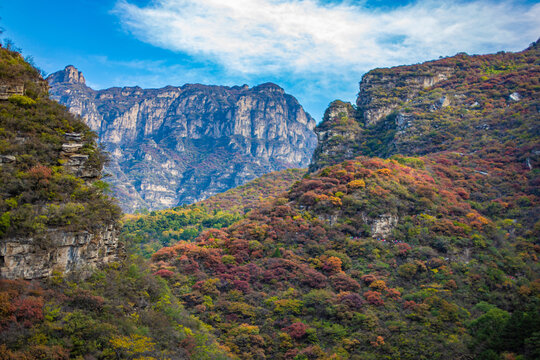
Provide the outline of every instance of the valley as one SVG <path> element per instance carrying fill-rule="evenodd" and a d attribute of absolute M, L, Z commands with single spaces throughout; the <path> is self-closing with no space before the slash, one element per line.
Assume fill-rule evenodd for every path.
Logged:
<path fill-rule="evenodd" d="M 297 101 L 273 83 L 251 88 L 206 87 L 201 85 L 149 90 L 129 88 L 95 91 L 85 86 L 83 74 L 70 67 L 49 77 L 52 98 L 68 105 L 70 111 L 48 98 L 46 81 L 18 53 L 0 48 L 0 82 L 5 88 L 22 93 L 8 93 L 0 103 L 0 161 L 2 195 L 0 205 L 1 276 L 0 289 L 0 358 L 41 359 L 537 359 L 540 355 L 540 193 L 540 45 L 538 41 L 523 51 L 470 56 L 463 53 L 420 64 L 370 70 L 361 78 L 356 104 L 334 100 L 317 126 Z M 112 188 L 131 214 L 123 215 L 109 193 L 101 171 L 106 160 L 95 139 L 100 138 L 111 155 Z M 171 102 L 151 122 L 132 112 L 151 101 Z M 179 160 L 164 173 L 154 172 L 181 150 L 195 154 L 191 161 Z M 239 174 L 211 172 L 224 163 L 247 166 Z M 265 107 L 278 108 L 282 121 L 262 122 Z M 207 179 L 200 182 L 172 182 L 169 177 L 175 169 L 187 169 L 181 179 Z M 67 266 L 58 267 L 57 248 L 68 247 Z M 43 264 L 41 271 L 13 271 L 29 262 Z M 58 233 L 74 236 L 78 241 L 57 245 Z M 215 110 L 230 100 L 231 115 Z M 105 227 L 116 231 L 110 239 L 99 232 Z M 142 191 L 169 182 L 171 189 Z M 170 203 L 156 195 L 170 192 Z M 204 161 L 208 149 L 216 162 Z M 235 128 L 241 118 L 251 125 Z M 229 136 L 222 147 L 220 133 Z M 185 115 L 177 109 L 196 109 Z M 242 108 L 247 116 L 233 115 Z M 214 134 L 201 144 L 202 135 Z M 295 131 L 281 131 L 280 124 Z"/>

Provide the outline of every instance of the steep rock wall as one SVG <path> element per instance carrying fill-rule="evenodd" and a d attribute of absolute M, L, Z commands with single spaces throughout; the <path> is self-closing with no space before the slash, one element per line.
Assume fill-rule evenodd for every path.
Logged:
<path fill-rule="evenodd" d="M 242 184 L 266 173 L 286 168 L 307 166 L 316 145 L 315 122 L 303 109 L 296 99 L 275 84 L 269 83 L 250 88 L 246 85 L 232 87 L 189 84 L 179 87 L 170 86 L 159 89 L 143 89 L 139 87 L 113 88 L 97 91 L 86 86 L 83 75 L 71 65 L 48 77 L 52 97 L 68 107 L 72 113 L 82 116 L 86 123 L 99 134 L 100 141 L 111 154 L 112 160 L 108 168 L 116 196 L 126 211 L 133 211 L 139 208 L 158 209 L 202 200 L 212 195 Z"/>
<path fill-rule="evenodd" d="M 0 244 L 0 275 L 4 278 L 14 279 L 18 278 L 31 279 L 49 277 L 56 271 L 63 273 L 69 273 L 75 271 L 79 272 L 83 275 L 87 274 L 97 266 L 117 260 L 122 249 L 118 240 L 116 227 L 111 225 L 94 232 L 83 231 L 77 232 L 68 232 L 55 229 L 51 229 L 45 238 L 12 238 L 4 239 Z"/>

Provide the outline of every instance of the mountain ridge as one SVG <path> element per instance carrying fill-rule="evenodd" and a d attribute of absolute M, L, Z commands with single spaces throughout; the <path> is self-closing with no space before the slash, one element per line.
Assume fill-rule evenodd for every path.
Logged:
<path fill-rule="evenodd" d="M 95 91 L 85 85 L 83 74 L 71 65 L 48 77 L 53 98 L 68 106 L 71 112 L 82 116 L 86 123 L 99 134 L 100 141 L 111 154 L 111 162 L 108 168 L 115 193 L 126 210 L 132 212 L 139 208 L 155 209 L 190 203 L 239 185 L 271 171 L 307 166 L 316 143 L 313 129 L 316 123 L 303 109 L 297 100 L 276 84 L 266 83 L 250 88 L 246 85 L 229 87 L 216 85 L 186 84 L 180 87 L 168 86 L 158 89 L 143 89 L 139 87 L 118 87 Z"/>
<path fill-rule="evenodd" d="M 331 104 L 315 131 L 318 135 L 319 143 L 310 166 L 310 172 L 359 155 L 388 157 L 394 154 L 417 155 L 452 150 L 464 153 L 482 148 L 474 143 L 475 137 L 498 136 L 509 142 L 514 136 L 511 132 L 530 134 L 528 138 L 517 137 L 516 141 L 537 167 L 540 160 L 537 154 L 529 148 L 535 147 L 533 134 L 538 132 L 538 123 L 533 115 L 539 111 L 534 86 L 538 71 L 534 63 L 539 51 L 538 41 L 519 53 L 501 52 L 496 54 L 471 56 L 461 53 L 455 56 L 418 64 L 371 70 L 363 76 L 355 105 L 338 101 Z M 518 111 L 523 121 L 515 121 L 511 116 Z M 498 114 L 498 109 L 504 109 L 507 114 Z M 501 134 L 508 129 L 508 134 Z"/>

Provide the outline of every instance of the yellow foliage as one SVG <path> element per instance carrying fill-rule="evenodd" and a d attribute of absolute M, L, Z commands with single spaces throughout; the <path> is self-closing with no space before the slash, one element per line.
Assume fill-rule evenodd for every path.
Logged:
<path fill-rule="evenodd" d="M 155 345 L 152 341 L 152 339 L 148 337 L 135 334 L 129 336 L 123 336 L 113 337 L 110 341 L 111 345 L 116 349 L 122 350 L 131 356 L 154 350 Z"/>
<path fill-rule="evenodd" d="M 364 180 L 362 179 L 355 179 L 357 180 L 353 180 L 347 184 L 348 187 L 354 189 L 361 188 L 365 188 L 366 185 Z"/>
<path fill-rule="evenodd" d="M 392 171 L 391 170 L 387 168 L 382 168 L 384 169 L 378 169 L 377 172 L 378 173 L 382 175 L 388 176 L 391 175 Z"/>
<path fill-rule="evenodd" d="M 374 281 L 368 286 L 373 289 L 382 290 L 386 289 L 386 283 L 382 280 L 378 280 Z"/>

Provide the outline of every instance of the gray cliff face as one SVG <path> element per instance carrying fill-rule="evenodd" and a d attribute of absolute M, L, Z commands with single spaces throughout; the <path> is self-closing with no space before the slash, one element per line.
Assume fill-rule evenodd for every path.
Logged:
<path fill-rule="evenodd" d="M 11 279 L 30 279 L 50 277 L 56 271 L 63 273 L 78 272 L 83 276 L 90 274 L 92 269 L 109 262 L 118 260 L 119 255 L 123 250 L 118 240 L 116 227 L 112 224 L 94 232 L 81 231 L 77 232 L 68 232 L 55 229 L 51 229 L 46 239 L 22 238 L 9 238 L 2 241 L 0 249 L 0 277 Z"/>
<path fill-rule="evenodd" d="M 60 228 L 48 228 L 46 234 L 32 237 L 9 237 L 0 240 L 0 278 L 15 279 L 28 279 L 44 278 L 52 276 L 54 272 L 68 273 L 77 272 L 79 276 L 84 277 L 91 274 L 92 270 L 109 262 L 119 260 L 123 255 L 124 251 L 123 246 L 118 237 L 118 223 L 111 222 L 90 231 L 85 230 L 71 231 Z M 67 172 L 89 185 L 101 178 L 101 171 L 88 163 L 89 155 L 79 153 L 85 144 L 81 133 L 64 133 L 65 141 L 62 145 L 58 158 Z M 0 161 L 0 166 L 16 163 L 16 156 L 1 156 Z M 27 141 L 22 137 L 20 141 Z"/>
<path fill-rule="evenodd" d="M 252 88 L 242 87 L 207 86 L 198 84 L 189 84 L 179 87 L 170 86 L 159 89 L 143 89 L 139 87 L 113 88 L 97 91 L 86 86 L 83 75 L 71 65 L 48 77 L 51 97 L 67 106 L 71 112 L 81 116 L 91 128 L 98 133 L 100 141 L 111 154 L 111 161 L 107 170 L 111 175 L 110 180 L 124 210 L 130 212 L 140 208 L 159 209 L 202 200 L 212 195 L 242 184 L 266 173 L 292 167 L 306 167 L 316 146 L 315 121 L 303 109 L 296 99 L 275 84 L 267 83 Z"/>

